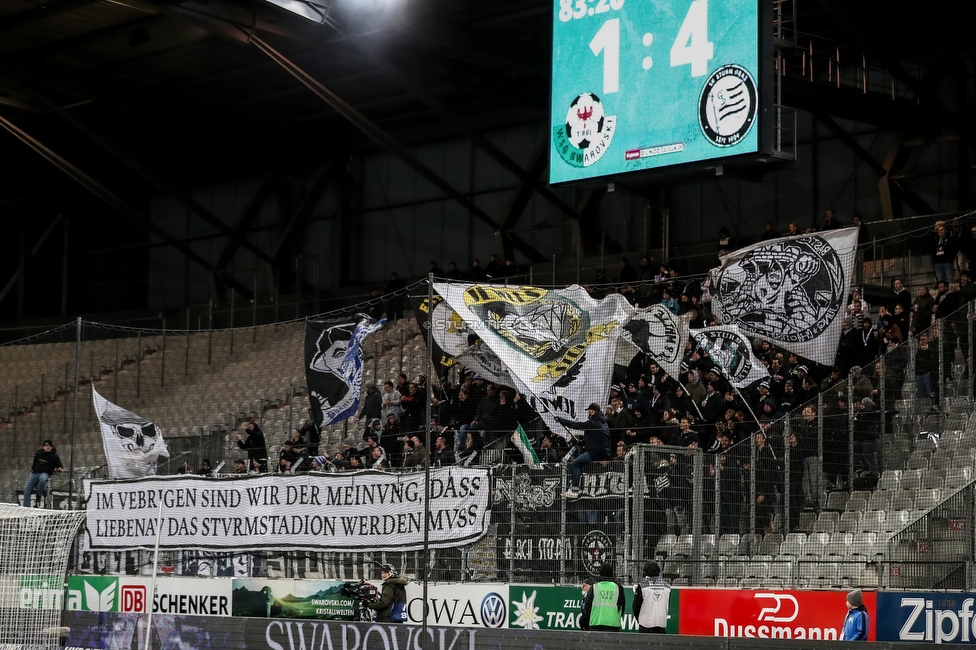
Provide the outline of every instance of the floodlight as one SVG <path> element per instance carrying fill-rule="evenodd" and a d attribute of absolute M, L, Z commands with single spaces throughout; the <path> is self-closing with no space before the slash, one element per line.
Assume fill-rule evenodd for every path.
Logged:
<path fill-rule="evenodd" d="M 319 24 L 324 24 L 327 20 L 332 7 L 332 0 L 267 0 L 268 2 Z"/>

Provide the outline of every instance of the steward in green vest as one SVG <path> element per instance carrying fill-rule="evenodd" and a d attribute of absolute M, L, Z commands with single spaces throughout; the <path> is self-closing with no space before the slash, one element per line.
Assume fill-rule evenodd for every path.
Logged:
<path fill-rule="evenodd" d="M 625 597 L 624 590 L 621 584 L 613 579 L 614 575 L 614 566 L 609 563 L 603 563 L 600 568 L 600 579 L 587 592 L 583 600 L 580 627 L 584 630 L 620 631 L 622 617 L 625 607 Z"/>

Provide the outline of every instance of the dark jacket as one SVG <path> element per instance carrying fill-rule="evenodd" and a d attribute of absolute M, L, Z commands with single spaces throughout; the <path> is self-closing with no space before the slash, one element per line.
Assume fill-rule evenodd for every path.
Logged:
<path fill-rule="evenodd" d="M 368 608 L 377 610 L 377 622 L 391 622 L 391 614 L 393 607 L 396 602 L 406 603 L 406 594 L 405 587 L 408 582 L 405 578 L 399 577 L 392 577 L 384 581 L 380 599 L 374 603 L 368 604 Z"/>
<path fill-rule="evenodd" d="M 264 435 L 259 426 L 255 424 L 253 429 L 248 430 L 246 440 L 236 442 L 240 448 L 247 451 L 249 460 L 256 460 L 266 461 L 268 457 L 267 448 Z"/>
<path fill-rule="evenodd" d="M 42 446 L 34 455 L 31 467 L 31 472 L 36 474 L 45 473 L 51 475 L 58 469 L 63 469 L 62 463 L 53 445 L 50 452 L 45 452 Z"/>
<path fill-rule="evenodd" d="M 371 420 L 382 416 L 382 395 L 374 388 L 369 388 L 363 402 L 362 408 L 360 414 L 360 418 L 366 419 L 367 423 Z"/>
<path fill-rule="evenodd" d="M 589 453 L 591 461 L 596 461 L 609 459 L 611 455 L 610 438 L 609 429 L 605 415 L 601 412 L 595 412 L 593 416 L 584 421 L 578 422 L 559 417 L 555 418 L 559 423 L 568 428 L 583 430 L 585 451 Z"/>

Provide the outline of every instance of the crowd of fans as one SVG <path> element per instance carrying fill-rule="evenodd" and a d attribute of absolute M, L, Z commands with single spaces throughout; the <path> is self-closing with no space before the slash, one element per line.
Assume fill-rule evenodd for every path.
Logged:
<path fill-rule="evenodd" d="M 823 367 L 766 341 L 754 341 L 754 351 L 770 377 L 742 390 L 732 386 L 706 351 L 686 341 L 680 375 L 672 377 L 653 359 L 639 353 L 626 368 L 618 367 L 605 404 L 591 404 L 585 421 L 561 423 L 582 432 L 578 440 L 549 432 L 519 392 L 462 369 L 452 382 L 446 373 L 430 382 L 424 373 L 411 380 L 404 374 L 381 385 L 366 385 L 358 414 L 351 419 L 340 450 L 320 455 L 321 434 L 310 415 L 282 446 L 275 464 L 256 422 L 246 423 L 246 438 L 237 443 L 248 456 L 235 462 L 235 473 L 276 471 L 286 474 L 317 470 L 397 469 L 423 466 L 428 456 L 433 466 L 490 462 L 524 462 L 526 451 L 510 438 L 518 425 L 533 433 L 534 453 L 542 463 L 572 463 L 572 480 L 566 498 L 578 498 L 581 476 L 593 464 L 625 459 L 629 447 L 639 443 L 705 451 L 705 469 L 727 495 L 717 498 L 714 485 L 705 486 L 705 508 L 721 500 L 721 532 L 741 532 L 740 516 L 754 494 L 757 530 L 761 533 L 776 512 L 787 512 L 790 528 L 796 528 L 801 510 L 817 506 L 825 487 L 872 487 L 881 470 L 876 446 L 896 400 L 901 398 L 909 370 L 913 370 L 916 395 L 938 405 L 940 378 L 950 379 L 958 349 L 968 375 L 971 353 L 964 305 L 976 298 L 976 287 L 962 261 L 976 252 L 976 228 L 953 235 L 941 221 L 933 228 L 930 250 L 938 281 L 934 290 L 922 286 L 913 298 L 901 278 L 893 279 L 889 297 L 872 307 L 857 289 L 848 297 L 835 364 Z M 586 287 L 595 298 L 616 290 L 637 305 L 660 303 L 676 314 L 687 314 L 692 328 L 715 324 L 705 282 L 681 278 L 674 269 L 644 257 L 636 268 L 621 257 L 616 283 Z M 680 533 L 688 522 L 683 503 L 691 508 L 691 456 L 666 450 L 651 458 L 661 513 L 669 530 Z M 519 272 L 510 259 L 501 265 L 493 255 L 484 269 L 476 259 L 463 274 L 452 261 L 444 272 L 432 261 L 430 270 L 440 278 L 481 281 L 507 277 Z M 735 249 L 734 236 L 724 228 L 717 248 L 721 255 Z M 830 210 L 819 227 L 824 230 L 844 227 Z M 390 318 L 402 317 L 402 301 L 385 303 Z M 404 284 L 393 273 L 386 295 L 402 292 Z M 767 223 L 763 240 L 781 236 Z M 494 448 L 498 453 L 485 457 L 485 448 Z M 787 234 L 801 234 L 794 223 Z M 915 345 L 902 345 L 915 336 Z"/>

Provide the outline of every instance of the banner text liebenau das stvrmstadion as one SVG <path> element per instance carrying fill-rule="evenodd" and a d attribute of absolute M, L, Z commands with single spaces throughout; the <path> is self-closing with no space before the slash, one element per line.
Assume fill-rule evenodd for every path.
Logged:
<path fill-rule="evenodd" d="M 121 481 L 86 481 L 87 533 L 91 548 L 153 548 L 156 542 L 157 518 L 161 508 L 160 549 L 211 549 L 377 551 L 411 550 L 423 547 L 424 525 L 425 476 L 423 472 L 397 474 L 369 471 L 291 476 L 263 476 L 215 479 L 200 477 L 153 477 Z M 430 546 L 436 549 L 470 544 L 484 535 L 489 521 L 490 486 L 487 469 L 452 467 L 432 469 L 428 523 Z"/>

